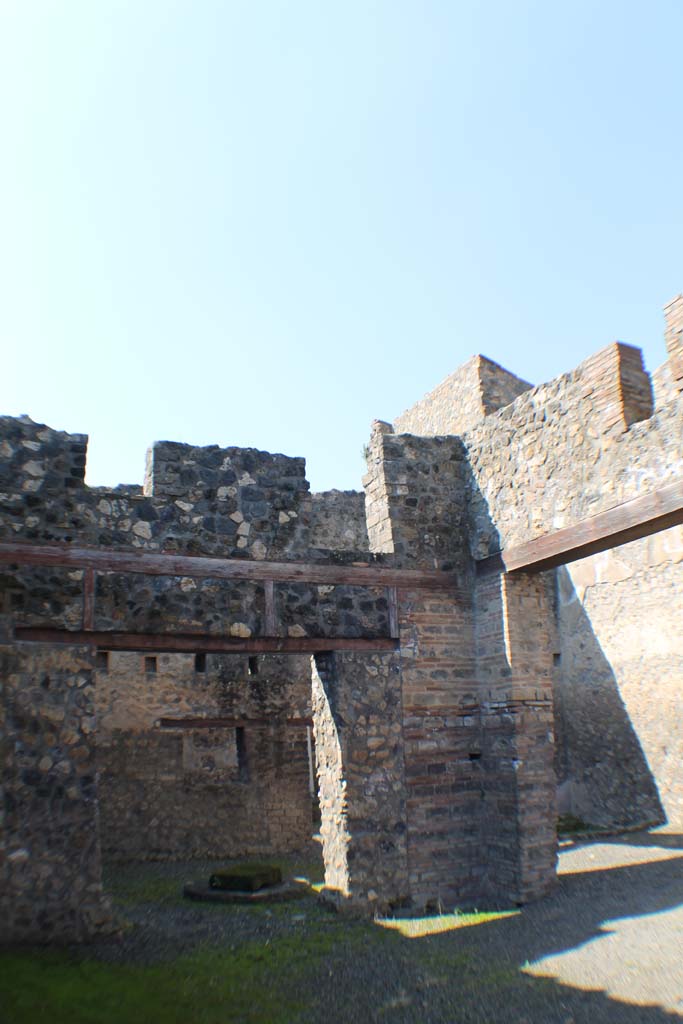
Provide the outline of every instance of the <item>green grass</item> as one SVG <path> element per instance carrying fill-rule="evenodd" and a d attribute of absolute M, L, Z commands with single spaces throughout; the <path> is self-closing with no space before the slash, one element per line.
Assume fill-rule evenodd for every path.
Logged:
<path fill-rule="evenodd" d="M 233 907 L 219 904 L 192 904 L 200 913 L 272 919 L 274 931 L 269 938 L 256 941 L 239 940 L 239 929 L 233 943 L 196 949 L 191 954 L 150 965 L 112 964 L 89 958 L 86 948 L 82 955 L 57 950 L 27 949 L 0 952 L 0 1021 L 4 1024 L 125 1024 L 289 1024 L 316 1001 L 316 977 L 327 973 L 332 957 L 353 955 L 373 942 L 392 938 L 367 922 L 343 922 L 309 897 L 300 902 Z M 171 866 L 150 863 L 111 868 L 107 873 L 107 889 L 118 917 L 125 922 L 127 908 L 147 903 L 188 905 L 181 895 L 183 875 Z M 282 860 L 283 874 L 315 878 L 320 875 L 320 865 L 297 862 L 298 871 L 292 871 L 292 864 Z M 305 925 L 278 935 L 278 919 L 305 914 Z"/>
<path fill-rule="evenodd" d="M 325 964 L 338 940 L 328 931 L 316 927 L 313 932 L 221 949 L 208 948 L 170 962 L 146 966 L 110 964 L 89 960 L 78 960 L 61 951 L 0 953 L 0 1004 L 3 1008 L 3 1024 L 34 1024 L 38 1020 L 54 1024 L 186 1024 L 225 1024 L 229 1022 L 293 1022 L 305 1005 L 300 994 L 307 991 L 307 981 Z"/>
<path fill-rule="evenodd" d="M 182 885 L 177 878 L 162 877 L 155 873 L 152 867 L 145 865 L 133 872 L 122 874 L 105 885 L 106 893 L 113 898 L 114 903 L 122 907 L 134 905 L 145 902 L 166 903 L 173 903 L 182 900 Z"/>
<path fill-rule="evenodd" d="M 204 946 L 178 957 L 145 965 L 110 963 L 89 957 L 88 952 L 24 949 L 0 952 L 0 1019 L 3 1024 L 159 1024 L 293 1024 L 301 1018 L 327 1020 L 330 1000 L 338 997 L 336 976 L 341 964 L 373 962 L 381 978 L 381 964 L 395 964 L 411 998 L 394 986 L 375 992 L 350 986 L 343 994 L 356 1008 L 358 1019 L 381 1019 L 389 1019 L 423 991 L 468 990 L 478 1000 L 477 978 L 484 966 L 474 962 L 468 953 L 444 944 L 448 937 L 442 933 L 508 916 L 496 913 L 448 914 L 419 918 L 360 920 L 334 915 L 310 896 L 297 903 L 231 907 L 219 904 L 193 904 L 193 912 L 235 916 L 234 936 L 218 945 Z M 107 887 L 117 912 L 125 918 L 129 906 L 152 903 L 188 905 L 180 896 L 184 869 L 155 863 L 114 868 L 108 872 Z M 319 878 L 319 864 L 293 865 L 282 860 L 283 874 Z M 255 940 L 252 928 L 240 939 L 244 917 L 258 919 L 263 938 Z M 509 971 L 499 979 L 488 979 L 504 989 L 515 984 L 516 971 Z M 406 937 L 424 940 L 408 944 Z M 271 922 L 264 928 L 264 914 Z"/>
<path fill-rule="evenodd" d="M 206 1024 L 230 1021 L 291 1021 L 303 1007 L 291 982 L 298 955 L 282 941 L 272 946 L 245 947 L 235 954 L 208 950 L 167 964 L 144 967 L 113 965 L 90 961 L 75 962 L 57 953 L 30 956 L 17 954 L 1 957 L 0 997 L 8 1024 L 29 1024 L 41 1020 L 55 1024 L 112 1024 L 123 1021 L 131 1024 L 185 1024 L 189 1021 Z"/>
<path fill-rule="evenodd" d="M 403 958 L 406 954 L 405 937 L 420 938 L 495 919 L 499 914 L 451 914 L 432 917 L 371 922 L 340 918 L 314 906 L 307 907 L 306 926 L 294 934 L 216 948 L 203 948 L 172 961 L 143 966 L 114 964 L 79 958 L 60 951 L 27 951 L 0 953 L 0 1002 L 3 1024 L 121 1024 L 232 1024 L 290 1024 L 315 1007 L 320 991 L 320 979 L 332 974 L 335 965 L 353 958 L 369 956 L 374 948 L 384 956 Z M 452 984 L 456 971 L 461 985 L 468 977 L 471 958 L 467 953 L 423 948 L 417 958 L 428 969 L 425 984 L 437 987 Z M 385 1010 L 391 1016 L 391 999 Z"/>

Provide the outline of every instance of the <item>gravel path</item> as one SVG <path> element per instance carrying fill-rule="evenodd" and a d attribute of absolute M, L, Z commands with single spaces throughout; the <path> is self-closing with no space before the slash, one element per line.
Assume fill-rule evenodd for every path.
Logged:
<path fill-rule="evenodd" d="M 124 912 L 133 926 L 119 943 L 99 943 L 85 955 L 110 960 L 152 962 L 174 957 L 208 942 L 235 950 L 244 942 L 272 943 L 282 936 L 332 935 L 331 952 L 321 960 L 309 991 L 310 1007 L 298 1020 L 311 1024 L 377 1021 L 435 1024 L 658 1024 L 683 1020 L 683 836 L 664 829 L 621 837 L 564 844 L 561 849 L 559 883 L 555 894 L 513 916 L 410 940 L 369 923 L 348 923 L 308 899 L 269 909 L 195 905 L 188 901 L 131 899 L 132 870 L 143 888 L 155 878 L 172 891 L 185 880 L 204 877 L 213 865 L 153 865 L 118 870 L 113 877 L 120 893 L 130 892 Z"/>

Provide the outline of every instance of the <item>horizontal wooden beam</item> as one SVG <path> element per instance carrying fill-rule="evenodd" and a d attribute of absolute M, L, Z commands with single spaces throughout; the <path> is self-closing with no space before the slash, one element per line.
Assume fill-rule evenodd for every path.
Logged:
<path fill-rule="evenodd" d="M 0 543 L 0 563 L 90 569 L 102 572 L 137 573 L 149 575 L 239 580 L 312 583 L 316 584 L 441 589 L 456 589 L 459 581 L 455 574 L 435 569 L 397 569 L 358 563 L 346 565 L 293 562 L 277 562 L 181 555 L 171 553 L 80 547 L 67 544 L 44 545 L 10 541 Z"/>
<path fill-rule="evenodd" d="M 240 653 L 257 654 L 301 654 L 334 651 L 380 652 L 397 650 L 399 641 L 393 638 L 289 637 L 235 638 L 211 634 L 189 633 L 144 633 L 86 630 L 68 630 L 49 627 L 17 627 L 14 631 L 15 639 L 21 642 L 94 646 L 103 650 L 136 651 L 162 653 L 205 653 L 228 654 Z"/>
<path fill-rule="evenodd" d="M 279 724 L 283 723 L 288 726 L 298 727 L 313 726 L 312 718 L 300 717 L 292 717 L 284 719 L 274 716 L 268 717 L 232 718 L 221 717 L 213 718 L 204 717 L 172 718 L 164 717 L 159 720 L 159 727 L 170 729 L 204 729 L 250 727 Z"/>
<path fill-rule="evenodd" d="M 599 513 L 578 523 L 519 545 L 515 545 L 477 563 L 477 574 L 483 574 L 496 571 L 509 572 L 541 572 L 630 542 L 683 523 L 683 479 Z"/>

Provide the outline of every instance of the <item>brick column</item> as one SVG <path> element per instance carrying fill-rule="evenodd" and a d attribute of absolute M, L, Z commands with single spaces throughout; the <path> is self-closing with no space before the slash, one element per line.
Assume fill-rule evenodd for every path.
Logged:
<path fill-rule="evenodd" d="M 615 342 L 586 359 L 575 372 L 582 385 L 582 397 L 591 400 L 594 414 L 604 433 L 611 430 L 621 433 L 634 423 L 649 418 L 653 412 L 653 395 L 650 377 L 644 368 L 641 349 L 619 342 Z"/>
<path fill-rule="evenodd" d="M 481 753 L 480 720 L 473 644 L 471 600 L 463 594 L 422 591 L 400 591 L 399 602 L 408 824 L 408 856 L 412 899 L 417 908 L 448 909 L 480 899 L 482 866 L 480 846 L 481 784 Z"/>
<path fill-rule="evenodd" d="M 554 623 L 547 576 L 526 574 L 493 575 L 479 581 L 477 590 L 477 628 L 482 705 L 484 801 L 482 840 L 487 868 L 486 889 L 494 899 L 523 903 L 545 894 L 554 884 L 556 860 L 556 783 L 553 764 L 554 744 L 553 727 L 552 662 Z"/>
<path fill-rule="evenodd" d="M 678 296 L 665 306 L 664 310 L 665 320 L 665 339 L 668 353 L 672 379 L 675 387 L 683 392 L 683 294 Z"/>

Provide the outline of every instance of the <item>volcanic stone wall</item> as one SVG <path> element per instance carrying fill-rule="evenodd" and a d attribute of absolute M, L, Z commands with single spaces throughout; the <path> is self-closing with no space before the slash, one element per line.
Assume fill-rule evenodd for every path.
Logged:
<path fill-rule="evenodd" d="M 97 747 L 102 855 L 120 860 L 216 858 L 299 850 L 311 838 L 312 814 L 306 729 L 310 718 L 310 666 L 308 657 L 162 654 L 156 656 L 113 652 L 99 656 L 100 665 L 96 674 Z"/>
<path fill-rule="evenodd" d="M 320 549 L 338 551 L 369 552 L 369 547 L 365 511 L 365 497 L 364 492 L 331 490 L 312 494 L 311 547 Z"/>
<path fill-rule="evenodd" d="M 0 748 L 2 813 L 0 835 L 0 940 L 78 941 L 111 928 L 110 907 L 102 892 L 96 789 L 94 681 L 89 652 L 74 647 L 58 651 L 39 645 L 26 650 L 7 643 L 8 618 L 0 619 L 4 635 L 0 640 Z"/>
<path fill-rule="evenodd" d="M 533 388 L 482 356 L 471 361 L 395 422 L 374 424 L 364 482 L 367 535 L 360 496 L 350 491 L 310 495 L 303 460 L 245 449 L 158 443 L 150 450 L 144 487 L 88 488 L 83 484 L 87 437 L 56 432 L 26 419 L 0 418 L 0 539 L 239 558 L 342 564 L 356 562 L 449 572 L 448 588 L 400 587 L 395 596 L 381 588 L 278 583 L 274 586 L 277 636 L 322 638 L 315 658 L 131 654 L 15 643 L 15 624 L 81 627 L 83 574 L 76 570 L 9 566 L 0 573 L 0 646 L 4 817 L 0 839 L 3 925 L 7 938 L 81 938 L 110 926 L 100 882 L 100 832 L 107 857 L 223 856 L 293 848 L 306 835 L 310 819 L 306 727 L 313 716 L 328 895 L 342 906 L 385 908 L 410 900 L 418 907 L 533 899 L 554 884 L 556 774 L 560 777 L 560 806 L 600 825 L 683 819 L 683 749 L 682 528 L 541 575 L 476 573 L 476 562 L 502 549 L 573 524 L 683 475 L 683 296 L 666 307 L 668 363 L 649 380 L 639 350 L 616 342 L 551 383 Z M 98 572 L 95 628 L 136 632 L 192 631 L 242 638 L 265 635 L 265 588 L 252 582 Z M 397 653 L 325 654 L 327 637 L 389 637 L 399 638 Z M 101 820 L 95 795 L 99 764 Z"/>
<path fill-rule="evenodd" d="M 405 772 L 401 712 L 401 683 L 399 659 L 395 654 L 361 655 L 336 653 L 312 658 L 314 728 L 327 898 L 339 906 L 384 912 L 408 902 L 412 894 L 407 869 Z"/>
<path fill-rule="evenodd" d="M 664 820 L 680 822 L 683 793 L 679 771 L 683 722 L 683 673 L 681 531 L 676 529 L 573 564 L 560 571 L 557 587 L 557 638 L 553 651 L 559 745 L 557 766 L 560 777 L 562 807 L 595 824 L 618 825 Z M 525 394 L 464 436 L 472 469 L 471 494 L 473 551 L 479 556 L 569 525 L 676 479 L 683 473 L 683 404 L 674 390 L 669 401 L 653 411 L 650 383 L 641 366 L 639 351 L 616 343 L 581 365 L 576 371 Z"/>
<path fill-rule="evenodd" d="M 1 780 L 7 813 L 2 827 L 0 855 L 7 935 L 32 938 L 81 938 L 107 926 L 107 907 L 101 896 L 96 764 L 100 778 L 102 843 L 107 856 L 123 858 L 214 856 L 290 849 L 305 840 L 312 820 L 305 720 L 310 716 L 310 666 L 307 658 L 207 656 L 199 671 L 193 656 L 135 655 L 29 647 L 12 640 L 15 624 L 79 629 L 83 617 L 82 571 L 11 566 L 0 574 L 3 741 L 8 751 Z M 302 460 L 245 449 L 198 448 L 161 441 L 150 450 L 144 487 L 89 488 L 83 483 L 87 437 L 57 432 L 28 419 L 0 419 L 0 539 L 243 558 L 329 560 L 331 552 L 311 546 L 311 500 Z M 97 573 L 94 628 L 140 632 L 194 631 L 245 638 L 265 634 L 264 587 L 248 582 L 108 572 Z M 276 632 L 285 636 L 387 636 L 390 618 L 384 589 L 296 584 L 275 585 Z M 348 548 L 335 561 L 369 558 Z M 52 716 L 63 712 L 63 724 L 55 731 Z M 201 724 L 166 720 L 201 718 Z"/>

